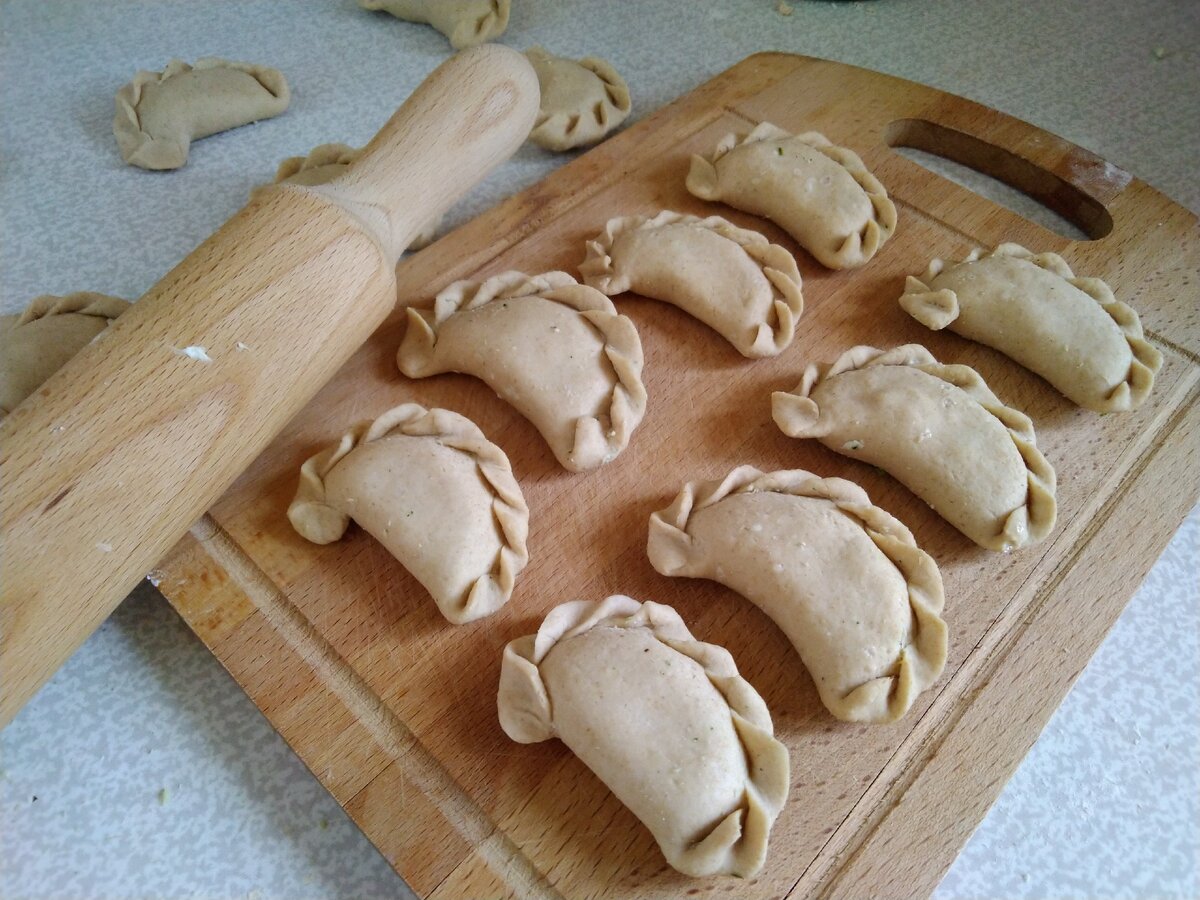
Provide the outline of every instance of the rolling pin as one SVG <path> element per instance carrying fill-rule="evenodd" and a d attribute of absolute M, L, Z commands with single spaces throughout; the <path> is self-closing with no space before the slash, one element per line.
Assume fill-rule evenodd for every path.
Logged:
<path fill-rule="evenodd" d="M 361 158 L 336 181 L 317 187 L 278 185 L 256 192 L 249 204 L 206 240 L 0 424 L 0 728 L 5 724 L 383 321 L 396 304 L 395 264 L 412 237 L 519 147 L 531 130 L 540 104 L 537 77 L 522 54 L 496 44 L 460 52 L 437 68 L 370 142 Z"/>

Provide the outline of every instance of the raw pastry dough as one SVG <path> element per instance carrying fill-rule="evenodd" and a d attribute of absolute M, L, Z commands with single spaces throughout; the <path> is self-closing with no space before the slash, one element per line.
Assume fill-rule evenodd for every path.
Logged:
<path fill-rule="evenodd" d="M 407 21 L 430 25 L 448 37 L 452 46 L 457 50 L 475 46 L 497 38 L 506 30 L 510 16 L 511 0 L 359 0 L 359 7 L 373 11 L 383 10 L 396 17 Z"/>
<path fill-rule="evenodd" d="M 631 97 L 626 83 L 609 63 L 599 58 L 589 57 L 577 61 L 549 54 L 538 46 L 525 51 L 537 74 L 541 93 L 540 111 L 530 136 L 531 141 L 548 150 L 563 151 L 597 142 L 623 122 L 631 110 Z"/>
<path fill-rule="evenodd" d="M 176 169 L 186 164 L 191 141 L 280 114 L 287 109 L 291 97 L 283 74 L 274 68 L 213 58 L 201 58 L 192 66 L 180 60 L 172 60 L 162 72 L 139 71 L 131 82 L 118 90 L 113 130 L 124 160 L 129 164 L 152 170 Z"/>
<path fill-rule="evenodd" d="M 942 581 L 934 560 L 918 548 L 908 528 L 871 502 L 862 487 L 840 478 L 823 479 L 801 470 L 766 473 L 743 465 L 720 480 L 686 484 L 670 507 L 651 515 L 647 554 L 656 570 L 665 575 L 711 578 L 738 592 L 765 611 L 788 636 L 813 678 L 823 703 L 839 719 L 857 722 L 891 722 L 906 713 L 919 693 L 939 678 L 946 660 L 947 630 L 940 615 L 944 599 Z"/>
<path fill-rule="evenodd" d="M 35 298 L 21 314 L 0 317 L 0 418 L 4 417 L 84 347 L 105 331 L 108 325 L 131 304 L 122 299 L 97 293 L 80 292 L 61 297 L 45 295 Z"/>
<path fill-rule="evenodd" d="M 408 403 L 388 411 L 373 422 L 360 424 L 342 436 L 338 443 L 308 459 L 302 466 L 298 490 L 287 514 L 300 535 L 320 545 L 339 540 L 351 518 L 385 546 L 429 591 L 445 618 L 458 625 L 493 613 L 510 598 L 516 577 L 527 563 L 528 509 L 504 451 L 488 441 L 475 424 L 457 413 Z"/>
<path fill-rule="evenodd" d="M 922 279 L 909 276 L 900 305 L 919 322 L 936 331 L 949 325 L 953 332 L 995 348 L 1042 377 L 1077 405 L 1102 413 L 1135 409 L 1148 395 L 1162 363 L 1162 354 L 1144 339 L 1140 319 L 1134 310 L 1116 299 L 1107 284 L 1097 278 L 1077 278 L 1062 258 L 1054 253 L 1034 254 L 1018 244 L 1006 243 L 987 254 L 975 249 L 963 262 L 947 264 L 934 258 Z"/>
<path fill-rule="evenodd" d="M 814 132 L 794 135 L 764 121 L 742 139 L 730 133 L 718 143 L 711 160 L 694 154 L 686 183 L 688 191 L 704 200 L 715 200 L 774 221 L 825 266 L 834 269 L 854 268 L 870 260 L 896 228 L 896 209 L 881 183 L 869 172 L 855 152 L 834 145 L 822 135 Z"/>
<path fill-rule="evenodd" d="M 942 365 L 921 345 L 904 345 L 888 351 L 862 346 L 847 351 L 824 373 L 811 364 L 792 393 L 777 392 L 772 395 L 773 419 L 791 437 L 816 438 L 835 452 L 878 466 L 897 478 L 951 524 L 982 547 L 1004 552 L 1042 540 L 1053 527 L 1056 515 L 1055 472 L 1036 447 L 1034 428 L 1026 415 L 1003 405 L 975 370 L 963 365 Z"/>
<path fill-rule="evenodd" d="M 646 393 L 641 377 L 643 359 L 641 343 L 632 321 L 617 312 L 609 298 L 560 271 L 534 276 L 510 271 L 481 282 L 459 281 L 437 295 L 432 309 L 408 308 L 408 327 L 396 359 L 402 373 L 415 379 L 447 372 L 462 372 L 480 378 L 535 425 L 563 467 L 575 472 L 595 468 L 615 458 L 626 447 L 646 408 Z"/>
<path fill-rule="evenodd" d="M 697 877 L 719 873 L 750 877 L 764 864 L 770 828 L 785 802 L 790 782 L 787 747 L 774 738 L 769 712 L 754 688 L 740 677 L 731 655 L 721 647 L 696 641 L 673 608 L 616 594 L 599 603 L 572 601 L 553 608 L 536 634 L 513 640 L 504 651 L 498 701 L 500 724 L 511 739 L 527 744 L 559 737 L 651 831 L 671 867 Z"/>
<path fill-rule="evenodd" d="M 641 216 L 610 219 L 602 233 L 587 243 L 587 256 L 579 268 L 587 284 L 610 296 L 628 291 L 672 303 L 717 331 L 748 358 L 774 356 L 790 344 L 803 306 L 801 277 L 792 254 L 756 232 L 740 228 L 716 215 L 705 219 L 664 210 L 652 218 Z"/>
<path fill-rule="evenodd" d="M 295 156 L 284 159 L 277 168 L 274 183 L 288 183 L 306 186 L 315 186 L 330 182 L 342 175 L 350 164 L 356 161 L 362 154 L 362 148 L 354 148 L 342 143 L 328 143 L 314 147 L 306 157 Z M 406 249 L 419 250 L 435 241 L 443 220 L 443 216 L 438 216 L 412 239 Z"/>

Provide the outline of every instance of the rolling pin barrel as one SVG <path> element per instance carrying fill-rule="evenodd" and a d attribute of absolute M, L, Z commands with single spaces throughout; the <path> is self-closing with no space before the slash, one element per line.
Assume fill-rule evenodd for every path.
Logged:
<path fill-rule="evenodd" d="M 537 78 L 522 54 L 493 44 L 460 53 L 439 67 L 385 125 L 356 164 L 334 183 L 314 188 L 281 185 L 261 192 L 0 424 L 0 721 L 1 728 L 380 324 L 395 305 L 395 261 L 412 236 L 514 151 L 527 137 L 539 107 Z"/>

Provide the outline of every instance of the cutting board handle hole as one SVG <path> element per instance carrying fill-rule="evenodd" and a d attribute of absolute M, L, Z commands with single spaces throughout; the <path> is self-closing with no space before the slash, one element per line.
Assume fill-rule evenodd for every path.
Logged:
<path fill-rule="evenodd" d="M 1111 215 L 1101 202 L 1064 178 L 1010 151 L 973 136 L 922 119 L 903 119 L 891 122 L 884 131 L 885 142 L 901 156 L 1061 236 L 1074 241 L 1096 240 L 1108 236 L 1113 226 Z"/>

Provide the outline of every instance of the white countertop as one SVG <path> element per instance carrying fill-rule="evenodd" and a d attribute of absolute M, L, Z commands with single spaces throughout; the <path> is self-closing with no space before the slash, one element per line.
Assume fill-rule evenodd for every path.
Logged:
<path fill-rule="evenodd" d="M 0 312 L 16 311 L 37 294 L 91 290 L 136 298 L 240 206 L 253 185 L 270 179 L 279 160 L 330 140 L 361 145 L 450 48 L 438 32 L 358 10 L 353 0 L 249 0 L 203 3 L 114 0 L 7 0 L 0 7 L 0 273 Z M 143 584 L 0 735 L 0 897 L 407 897 L 405 886 L 155 590 Z M 1129 0 L 795 3 L 792 16 L 780 16 L 774 0 L 709 3 L 655 0 L 634 4 L 517 0 L 503 43 L 522 49 L 539 43 L 562 55 L 605 55 L 629 81 L 639 119 L 751 53 L 771 49 L 829 57 L 931 84 L 1021 117 L 1101 154 L 1193 209 L 1200 209 L 1200 5 L 1190 0 Z M 1197 584 L 1200 513 L 1193 512 L 943 882 L 937 897 L 1196 896 L 1200 824 L 1200 597 Z M 112 96 L 137 70 L 208 54 L 282 68 L 294 93 L 285 116 L 195 143 L 186 169 L 153 175 L 122 165 L 111 131 Z M 564 160 L 527 146 L 451 213 L 454 226 L 539 179 Z"/>

